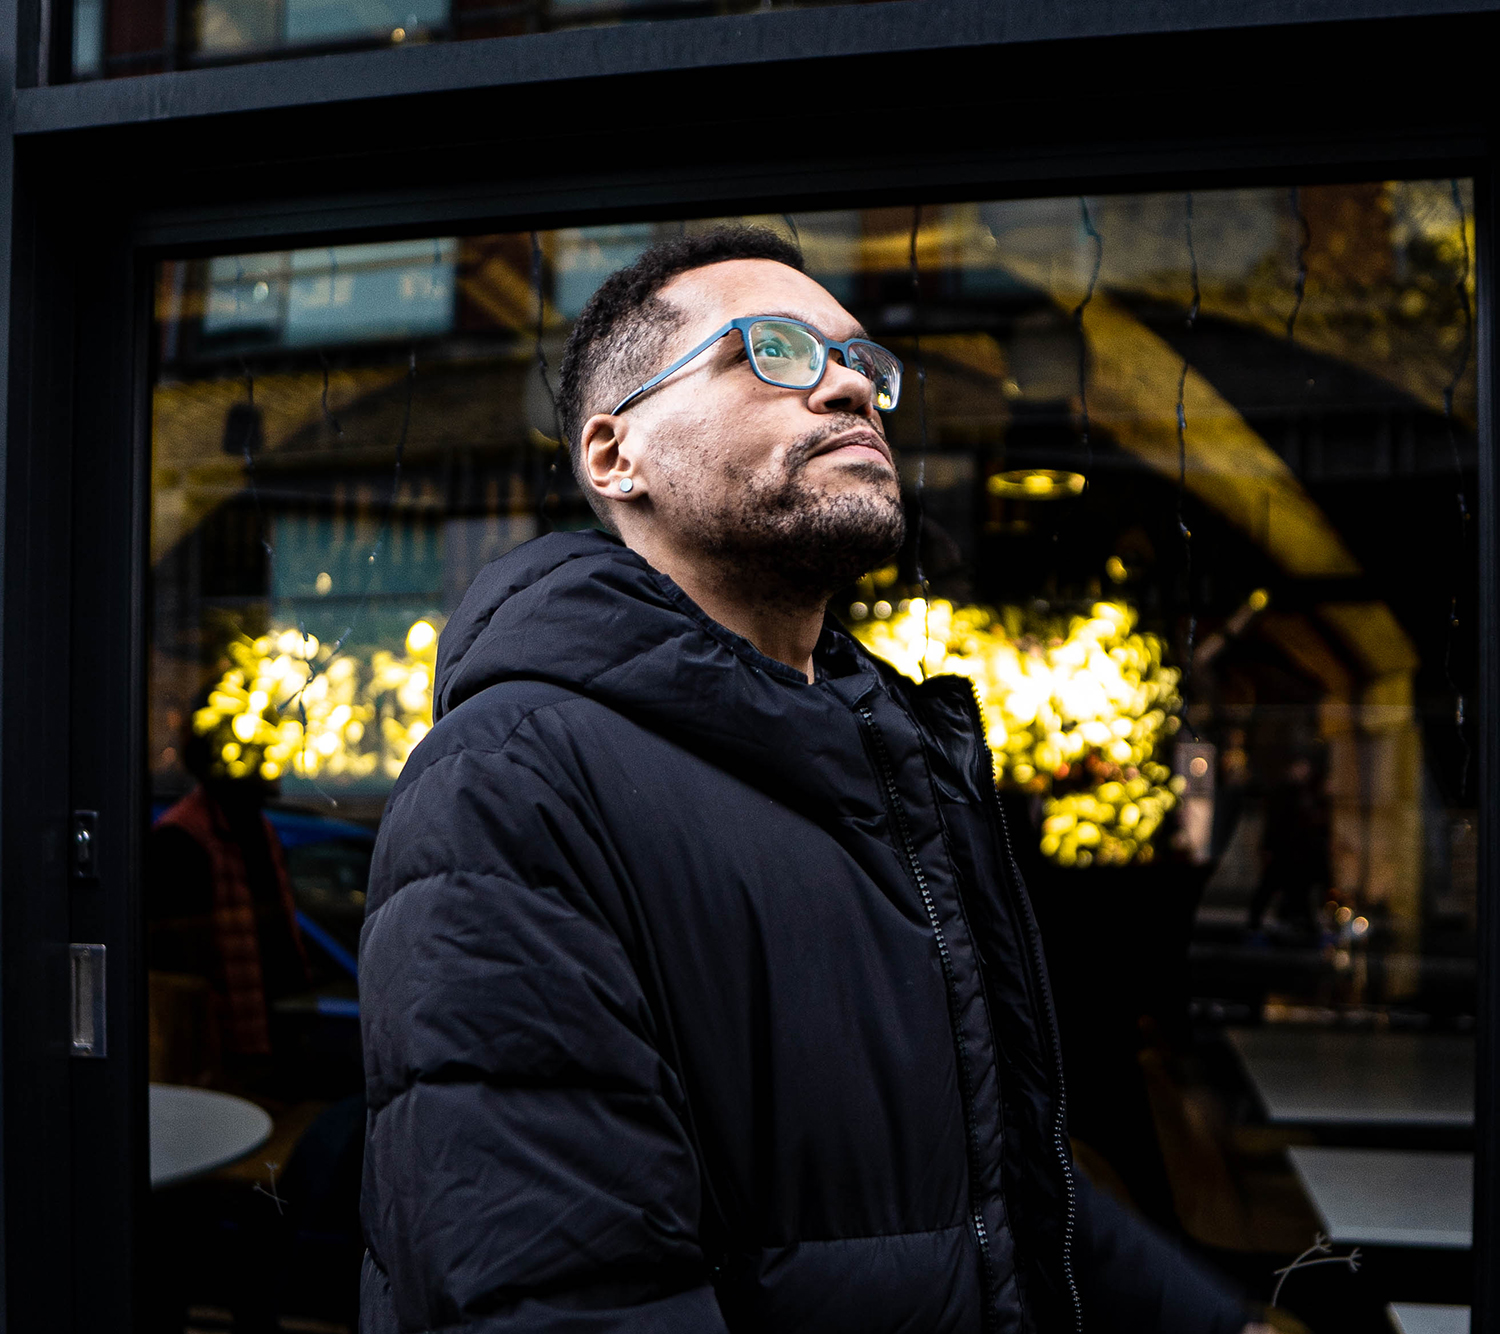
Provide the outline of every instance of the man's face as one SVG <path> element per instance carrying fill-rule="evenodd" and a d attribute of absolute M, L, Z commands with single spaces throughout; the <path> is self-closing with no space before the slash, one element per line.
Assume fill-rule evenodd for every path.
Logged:
<path fill-rule="evenodd" d="M 730 560 L 748 578 L 763 577 L 787 590 L 827 595 L 896 552 L 904 535 L 899 483 L 869 380 L 832 354 L 821 382 L 809 391 L 768 386 L 753 373 L 741 336 L 730 334 L 620 415 L 619 446 L 650 509 L 641 514 L 677 551 Z M 837 341 L 864 333 L 853 317 L 819 284 L 785 265 L 765 260 L 734 260 L 691 271 L 670 282 L 660 294 L 685 316 L 660 364 L 667 365 L 733 317 L 766 314 L 792 316 Z"/>

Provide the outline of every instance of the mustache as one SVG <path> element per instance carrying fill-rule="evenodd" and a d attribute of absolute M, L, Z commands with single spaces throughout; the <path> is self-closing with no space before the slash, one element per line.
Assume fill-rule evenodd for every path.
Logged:
<path fill-rule="evenodd" d="M 869 431 L 886 440 L 883 424 L 849 412 L 831 417 L 817 428 L 801 437 L 789 447 L 786 457 L 787 471 L 795 471 L 803 467 L 814 454 L 832 438 L 855 431 Z"/>

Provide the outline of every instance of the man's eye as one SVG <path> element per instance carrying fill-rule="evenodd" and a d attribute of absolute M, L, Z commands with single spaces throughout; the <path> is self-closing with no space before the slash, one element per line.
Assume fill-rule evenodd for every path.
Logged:
<path fill-rule="evenodd" d="M 783 359 L 791 355 L 785 341 L 768 339 L 756 342 L 755 352 L 756 358 Z"/>

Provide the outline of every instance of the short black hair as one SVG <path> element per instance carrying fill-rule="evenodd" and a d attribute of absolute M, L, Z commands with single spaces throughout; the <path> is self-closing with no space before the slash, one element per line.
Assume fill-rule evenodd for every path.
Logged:
<path fill-rule="evenodd" d="M 593 413 L 608 409 L 656 371 L 669 339 L 683 319 L 680 312 L 658 295 L 663 287 L 685 272 L 728 260 L 766 259 L 806 272 L 800 247 L 766 228 L 746 226 L 720 226 L 704 232 L 676 237 L 652 245 L 631 264 L 608 276 L 585 304 L 564 346 L 559 375 L 558 414 L 575 473 L 586 497 L 602 519 L 604 514 L 584 476 L 579 437 L 582 426 Z"/>

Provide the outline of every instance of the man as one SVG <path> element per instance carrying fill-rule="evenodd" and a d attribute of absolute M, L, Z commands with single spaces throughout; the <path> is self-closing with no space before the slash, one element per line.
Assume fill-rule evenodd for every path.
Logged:
<path fill-rule="evenodd" d="M 1055 1026 L 1036 931 L 1007 847 L 972 691 L 953 677 L 915 687 L 865 656 L 825 613 L 830 595 L 898 550 L 904 533 L 900 490 L 879 415 L 899 394 L 899 367 L 803 269 L 796 250 L 766 232 L 730 230 L 664 243 L 606 281 L 581 315 L 564 356 L 560 409 L 581 485 L 612 533 L 552 534 L 484 570 L 442 636 L 436 723 L 393 791 L 378 846 L 361 953 L 368 1093 L 365 1334 L 426 1330 L 849 1333 L 1108 1330 L 1239 1331 L 1244 1308 L 1077 1178 L 1070 1160 Z"/>

